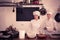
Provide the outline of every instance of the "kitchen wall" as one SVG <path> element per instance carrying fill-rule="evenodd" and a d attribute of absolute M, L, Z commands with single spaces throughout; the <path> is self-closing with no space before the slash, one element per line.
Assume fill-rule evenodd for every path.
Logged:
<path fill-rule="evenodd" d="M 12 12 L 13 8 L 14 7 L 0 7 L 0 30 L 4 30 L 10 25 L 14 25 L 12 26 L 17 28 L 17 30 L 24 30 L 28 31 L 30 26 L 30 22 L 28 21 L 16 21 L 16 8 L 14 8 L 15 10 L 15 12 Z M 54 17 L 60 4 L 60 0 L 42 0 L 42 2 L 47 10 L 47 11 L 51 11 L 53 13 L 53 17 Z M 57 23 L 58 30 L 60 30 L 60 23 Z M 16 2 L 18 1 L 16 0 L 15 0 Z M 21 0 L 17 0 L 19 1 Z"/>

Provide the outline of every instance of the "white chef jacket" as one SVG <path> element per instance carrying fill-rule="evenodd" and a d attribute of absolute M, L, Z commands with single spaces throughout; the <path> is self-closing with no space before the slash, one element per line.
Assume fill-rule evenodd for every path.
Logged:
<path fill-rule="evenodd" d="M 46 29 L 48 30 L 44 32 L 47 34 L 51 34 L 50 35 L 55 32 L 54 29 L 54 27 L 57 29 L 56 21 L 54 19 L 50 18 L 49 20 L 45 20 L 43 26 L 44 27 L 48 28 Z"/>
<path fill-rule="evenodd" d="M 48 31 L 54 31 L 54 27 L 56 27 L 56 24 L 55 19 L 54 21 L 51 17 L 50 19 L 45 21 L 45 27 L 46 27 Z"/>
<path fill-rule="evenodd" d="M 31 24 L 30 28 L 31 26 L 30 30 L 31 29 L 27 34 L 31 39 L 32 36 L 32 38 L 36 36 L 36 34 L 39 34 L 39 30 L 40 24 L 40 19 L 36 20 L 35 19 L 31 20 L 30 24 Z"/>
<path fill-rule="evenodd" d="M 36 20 L 31 20 L 31 26 L 34 33 L 39 34 L 39 30 L 40 24 L 40 19 Z"/>

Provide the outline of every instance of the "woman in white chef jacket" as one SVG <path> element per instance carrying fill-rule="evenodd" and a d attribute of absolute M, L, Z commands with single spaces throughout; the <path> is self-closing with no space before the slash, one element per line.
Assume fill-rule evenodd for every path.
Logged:
<path fill-rule="evenodd" d="M 31 20 L 31 29 L 30 33 L 27 33 L 28 37 L 32 38 L 36 37 L 36 34 L 39 34 L 39 30 L 40 24 L 40 18 L 39 20 L 40 12 L 38 11 L 34 11 L 33 14 L 34 18 L 35 19 Z"/>
<path fill-rule="evenodd" d="M 56 32 L 57 27 L 56 22 L 53 18 L 52 20 L 52 12 L 48 12 L 47 14 L 47 18 L 44 22 L 43 27 L 46 27 L 44 29 L 46 30 L 45 33 L 51 35 L 51 34 Z"/>

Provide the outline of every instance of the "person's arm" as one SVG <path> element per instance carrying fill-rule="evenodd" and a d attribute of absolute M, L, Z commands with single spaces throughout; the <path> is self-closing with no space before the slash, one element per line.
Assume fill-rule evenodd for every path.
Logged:
<path fill-rule="evenodd" d="M 44 30 L 47 30 L 46 26 L 46 22 L 44 22 L 43 25 Z"/>
<path fill-rule="evenodd" d="M 30 23 L 30 29 L 32 30 L 33 29 L 32 24 L 32 20 Z"/>
<path fill-rule="evenodd" d="M 57 29 L 57 24 L 55 20 L 54 21 L 53 23 L 54 27 L 55 32 Z"/>
<path fill-rule="evenodd" d="M 45 34 L 45 30 L 48 30 L 46 28 L 45 21 L 41 21 L 43 22 L 39 22 L 41 23 L 39 29 L 39 34 Z"/>

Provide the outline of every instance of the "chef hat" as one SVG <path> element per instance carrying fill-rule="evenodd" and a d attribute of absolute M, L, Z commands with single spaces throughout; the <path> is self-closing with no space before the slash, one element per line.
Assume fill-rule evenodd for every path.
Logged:
<path fill-rule="evenodd" d="M 52 16 L 52 12 L 47 12 L 47 14 L 51 14 Z"/>
<path fill-rule="evenodd" d="M 39 11 L 35 11 L 34 10 L 33 15 L 37 15 L 40 16 L 40 12 Z"/>

